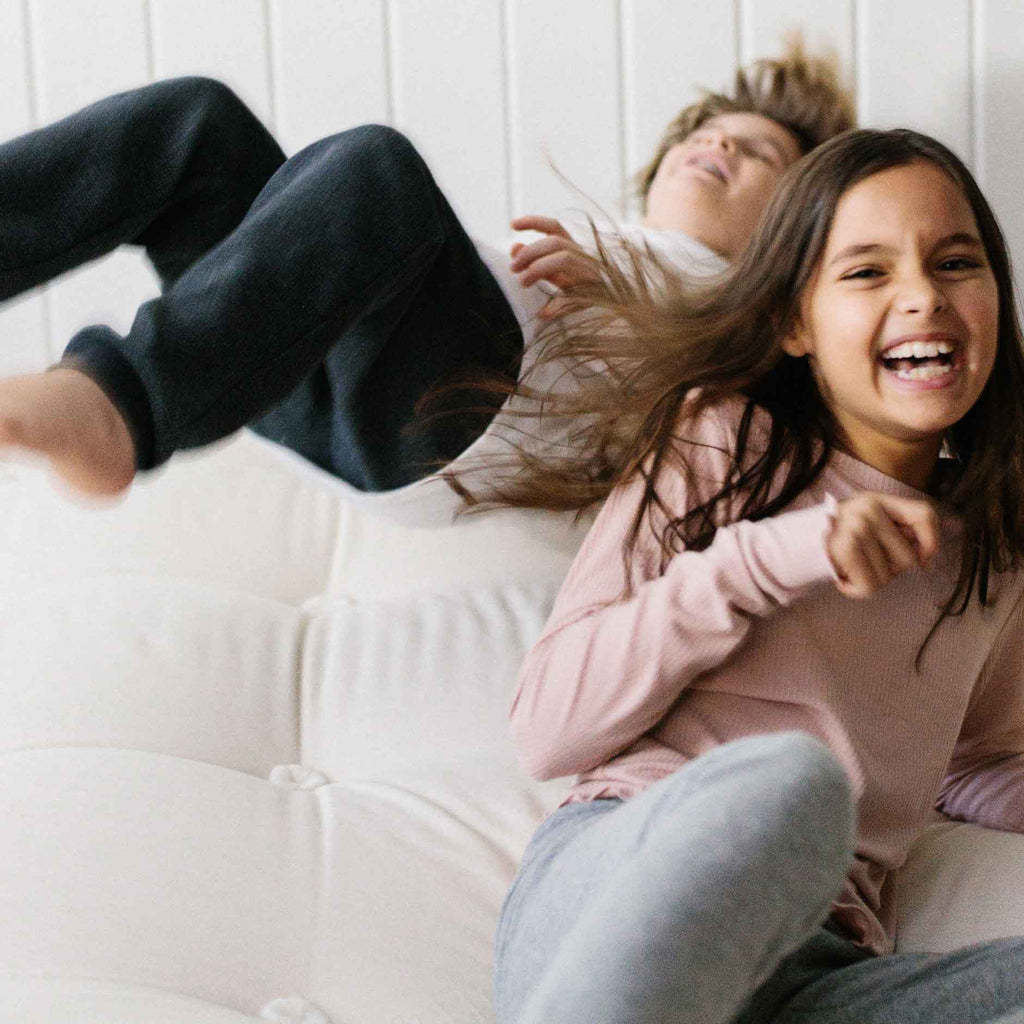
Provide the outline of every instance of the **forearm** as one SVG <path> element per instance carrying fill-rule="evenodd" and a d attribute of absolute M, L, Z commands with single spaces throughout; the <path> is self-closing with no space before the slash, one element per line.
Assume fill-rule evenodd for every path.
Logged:
<path fill-rule="evenodd" d="M 540 779 L 582 772 L 601 764 L 655 726 L 695 679 L 725 662 L 745 642 L 754 620 L 768 615 L 833 578 L 823 539 L 829 521 L 827 508 L 821 506 L 754 523 L 744 522 L 720 529 L 712 545 L 703 552 L 684 552 L 674 557 L 663 576 L 641 584 L 631 598 L 600 606 L 582 606 L 574 616 L 556 617 L 525 661 L 511 715 L 512 735 L 525 768 Z M 585 590 L 585 576 L 574 585 Z"/>

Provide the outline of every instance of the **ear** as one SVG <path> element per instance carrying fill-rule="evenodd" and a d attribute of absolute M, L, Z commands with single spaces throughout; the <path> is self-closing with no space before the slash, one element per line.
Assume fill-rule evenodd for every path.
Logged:
<path fill-rule="evenodd" d="M 812 353 L 811 339 L 799 316 L 794 319 L 787 333 L 783 337 L 780 344 L 783 351 L 787 354 L 795 358 L 806 356 Z"/>

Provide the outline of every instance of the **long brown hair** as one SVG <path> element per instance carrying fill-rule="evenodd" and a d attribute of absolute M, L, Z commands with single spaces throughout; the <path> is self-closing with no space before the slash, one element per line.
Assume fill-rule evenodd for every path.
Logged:
<path fill-rule="evenodd" d="M 964 163 L 944 145 L 915 131 L 852 130 L 821 146 L 787 172 L 742 257 L 719 278 L 693 281 L 677 276 L 648 253 L 631 250 L 625 267 L 596 234 L 596 262 L 605 283 L 570 289 L 564 315 L 540 330 L 540 356 L 519 390 L 538 404 L 523 416 L 562 417 L 575 424 L 568 455 L 522 450 L 513 457 L 518 469 L 484 490 L 464 487 L 457 469 L 447 475 L 468 502 L 579 510 L 602 499 L 617 485 L 641 473 L 646 485 L 624 553 L 627 560 L 644 523 L 657 530 L 664 564 L 679 548 L 704 549 L 725 520 L 766 518 L 785 508 L 823 471 L 835 444 L 835 425 L 806 360 L 785 355 L 780 342 L 796 323 L 800 299 L 822 257 L 837 204 L 845 191 L 875 173 L 924 160 L 946 172 L 969 200 L 997 285 L 999 301 L 998 345 L 993 370 L 976 404 L 946 435 L 954 461 L 938 496 L 964 520 L 960 576 L 939 618 L 964 611 L 973 593 L 988 604 L 990 574 L 1020 567 L 1024 553 L 1024 356 L 1006 244 L 993 212 Z M 657 486 L 669 464 L 690 473 L 679 428 L 730 396 L 745 403 L 729 479 L 708 501 L 682 515 L 664 504 Z M 573 385 L 554 395 L 531 389 L 535 375 L 549 372 L 560 366 Z M 768 436 L 764 451 L 748 450 L 754 414 L 767 412 Z"/>

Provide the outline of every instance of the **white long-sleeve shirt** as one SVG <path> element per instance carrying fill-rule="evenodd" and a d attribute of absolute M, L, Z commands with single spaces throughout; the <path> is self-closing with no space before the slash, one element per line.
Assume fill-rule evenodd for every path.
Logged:
<path fill-rule="evenodd" d="M 286 448 L 274 446 L 280 456 L 344 495 L 346 501 L 408 527 L 438 527 L 451 524 L 462 507 L 461 500 L 444 480 L 436 474 L 394 490 L 365 492 L 313 465 Z M 507 465 L 515 446 L 525 442 L 534 451 L 566 443 L 568 426 L 563 419 L 525 419 L 515 414 L 526 402 L 520 396 L 511 396 L 481 435 L 456 459 L 469 485 L 492 478 L 501 462 Z M 550 290 L 538 284 L 524 289 L 510 269 L 508 245 L 500 247 L 477 241 L 477 250 L 504 292 L 523 333 L 524 353 L 520 369 L 521 377 L 534 365 L 537 314 L 550 297 Z M 700 242 L 681 233 L 626 226 L 620 235 L 642 251 L 647 245 L 667 265 L 689 275 L 708 275 L 720 272 L 728 266 L 725 260 Z M 563 223 L 581 245 L 593 249 L 593 234 L 587 222 L 566 218 Z M 552 389 L 565 386 L 556 368 L 552 368 L 549 382 Z M 610 231 L 602 234 L 614 251 L 618 235 Z M 536 377 L 530 382 L 534 388 L 543 387 L 545 382 Z"/>

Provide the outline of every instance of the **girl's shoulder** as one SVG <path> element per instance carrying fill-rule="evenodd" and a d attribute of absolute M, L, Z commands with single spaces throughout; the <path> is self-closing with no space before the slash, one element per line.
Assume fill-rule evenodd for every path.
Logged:
<path fill-rule="evenodd" d="M 684 401 L 664 442 L 656 478 L 657 492 L 664 507 L 677 514 L 709 500 L 733 477 L 737 465 L 738 445 L 749 402 L 744 396 L 730 397 L 705 406 L 702 394 L 695 393 Z M 763 449 L 763 439 L 767 437 L 767 414 L 761 409 L 751 407 L 749 427 L 743 454 L 743 463 Z M 653 460 L 653 454 L 648 461 L 648 470 Z"/>
<path fill-rule="evenodd" d="M 795 509 L 818 504 L 830 496 L 839 500 L 863 488 L 843 481 L 835 474 L 831 457 L 821 470 L 791 472 L 792 449 L 777 442 L 772 452 L 772 415 L 766 408 L 743 395 L 733 395 L 705 406 L 701 395 L 697 394 L 680 409 L 664 464 L 668 470 L 662 478 L 670 489 L 685 488 L 689 502 L 715 500 L 725 492 L 726 498 L 720 508 L 721 522 L 726 523 L 738 518 L 752 492 L 760 493 L 765 501 L 773 501 L 788 489 L 790 494 L 785 507 Z"/>
<path fill-rule="evenodd" d="M 702 450 L 707 453 L 706 457 L 714 458 L 714 453 L 731 459 L 736 454 L 745 417 L 748 418 L 744 447 L 751 454 L 760 454 L 767 447 L 771 424 L 770 416 L 766 410 L 740 395 L 733 395 L 719 400 L 710 405 L 705 405 L 702 393 L 698 391 L 681 404 L 671 436 L 673 452 L 688 461 L 699 457 Z"/>

